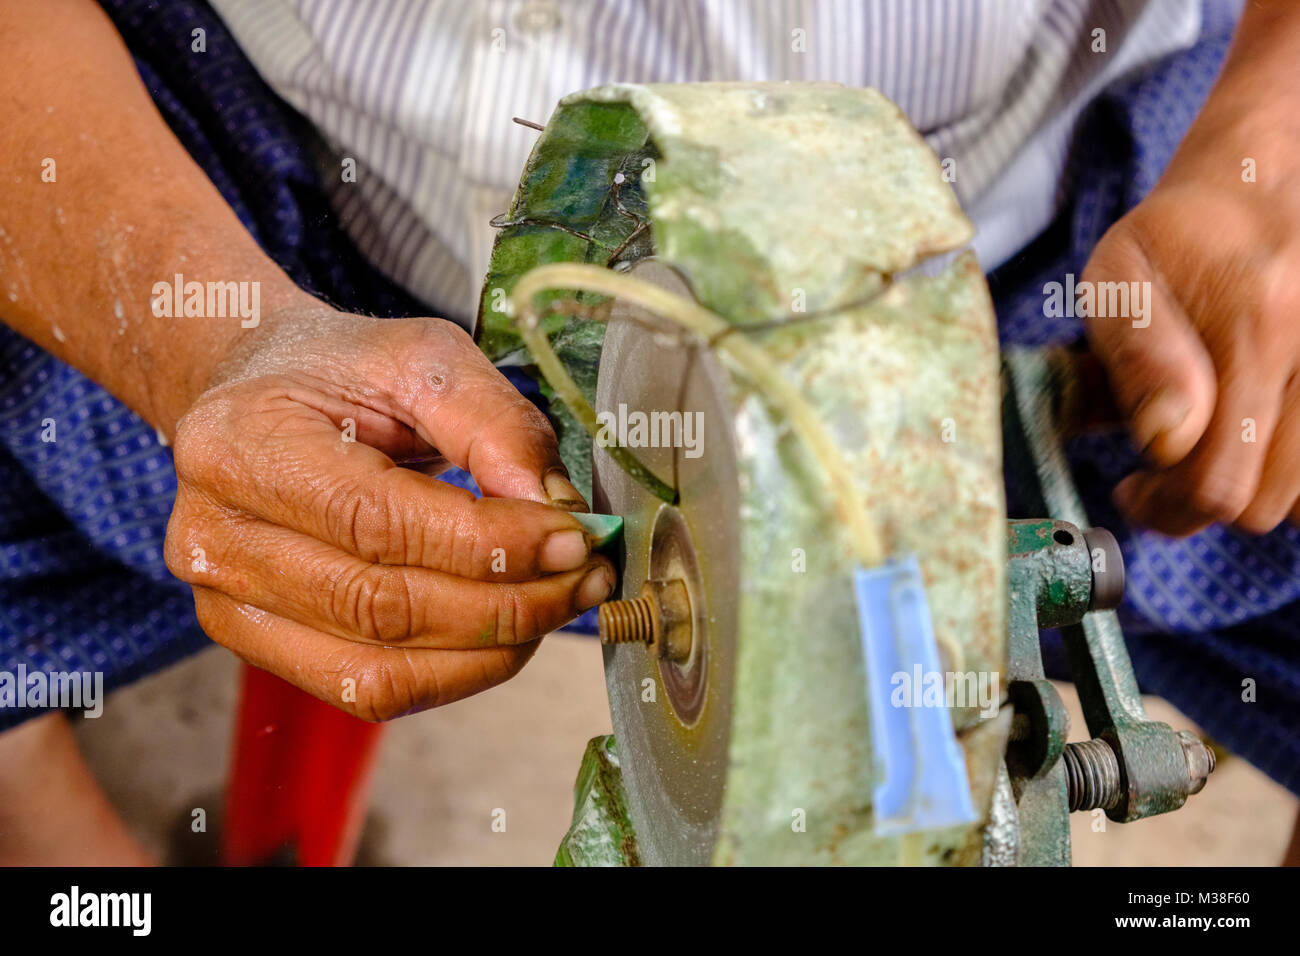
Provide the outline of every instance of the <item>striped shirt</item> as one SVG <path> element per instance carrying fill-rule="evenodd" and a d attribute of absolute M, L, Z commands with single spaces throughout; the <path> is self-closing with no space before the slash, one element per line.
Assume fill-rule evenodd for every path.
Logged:
<path fill-rule="evenodd" d="M 515 115 L 544 124 L 559 98 L 571 92 L 608 82 L 819 80 L 878 88 L 900 106 L 952 171 L 957 194 L 977 228 L 974 248 L 986 270 L 1006 260 L 1047 225 L 1056 209 L 1073 128 L 1083 108 L 1103 87 L 1197 40 L 1202 6 L 1192 0 L 215 0 L 213 4 L 269 86 L 314 123 L 334 152 L 326 171 L 340 218 L 363 253 L 390 277 L 448 317 L 470 326 L 494 238 L 490 220 L 506 209 L 537 132 L 511 122 Z"/>

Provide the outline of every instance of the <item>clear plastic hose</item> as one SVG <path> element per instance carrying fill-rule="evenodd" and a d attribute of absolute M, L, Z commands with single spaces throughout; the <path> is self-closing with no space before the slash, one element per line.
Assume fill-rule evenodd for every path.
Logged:
<path fill-rule="evenodd" d="M 600 439 L 600 427 L 593 409 L 551 346 L 535 300 L 545 290 L 563 289 L 602 294 L 619 298 L 648 310 L 699 337 L 753 381 L 769 403 L 786 416 L 828 478 L 837 514 L 847 527 L 858 562 L 868 568 L 883 562 L 882 544 L 852 478 L 851 470 L 818 416 L 761 347 L 740 334 L 732 334 L 734 327 L 710 310 L 693 301 L 633 277 L 590 264 L 560 263 L 536 266 L 519 280 L 510 295 L 515 324 L 551 387 L 595 441 Z M 677 496 L 625 448 L 616 445 L 606 449 L 626 471 L 660 497 L 671 502 Z"/>

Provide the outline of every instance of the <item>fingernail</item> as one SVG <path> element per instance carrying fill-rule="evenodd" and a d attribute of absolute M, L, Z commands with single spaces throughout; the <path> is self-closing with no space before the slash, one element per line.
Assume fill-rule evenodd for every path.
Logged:
<path fill-rule="evenodd" d="M 571 483 L 561 470 L 548 471 L 542 481 L 543 487 L 553 504 L 565 510 L 587 512 L 591 510 L 578 491 Z"/>
<path fill-rule="evenodd" d="M 602 566 L 592 570 L 582 581 L 577 591 L 577 601 L 579 609 L 583 611 L 603 602 L 610 594 L 615 584 L 611 570 L 607 567 Z"/>
<path fill-rule="evenodd" d="M 1162 388 L 1141 403 L 1134 416 L 1133 423 L 1134 439 L 1139 448 L 1145 453 L 1162 434 L 1176 429 L 1186 418 L 1190 410 L 1188 402 L 1171 388 Z"/>
<path fill-rule="evenodd" d="M 578 530 L 565 530 L 552 533 L 544 541 L 539 551 L 538 566 L 544 572 L 559 572 L 573 570 L 582 565 L 588 558 L 589 550 L 585 534 Z"/>

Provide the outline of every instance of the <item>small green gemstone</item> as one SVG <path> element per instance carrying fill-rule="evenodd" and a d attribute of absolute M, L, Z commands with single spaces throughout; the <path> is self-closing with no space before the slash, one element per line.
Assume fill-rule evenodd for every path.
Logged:
<path fill-rule="evenodd" d="M 624 520 L 621 516 L 604 514 L 574 513 L 573 517 L 577 519 L 592 539 L 594 548 L 601 548 L 613 542 L 621 535 L 624 525 Z"/>

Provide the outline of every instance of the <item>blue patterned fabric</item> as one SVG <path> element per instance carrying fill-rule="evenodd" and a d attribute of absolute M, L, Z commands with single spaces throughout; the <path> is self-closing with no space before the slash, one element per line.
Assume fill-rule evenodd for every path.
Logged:
<path fill-rule="evenodd" d="M 0 668 L 103 670 L 106 688 L 120 686 L 204 646 L 187 587 L 170 577 L 162 561 L 162 541 L 176 486 L 170 455 L 146 424 L 97 386 L 16 334 L 0 330 Z M 1295 791 L 1300 788 L 1300 533 L 1289 526 L 1257 539 L 1218 527 L 1181 542 L 1126 528 L 1109 501 L 1110 489 L 1137 461 L 1123 435 L 1078 438 L 1068 452 L 1094 522 L 1118 532 L 1130 571 L 1129 593 L 1121 612 L 1135 667 L 1145 690 L 1165 696 L 1217 738 Z M 314 133 L 265 87 L 216 16 L 203 3 L 103 0 L 165 119 L 260 243 L 300 285 L 344 308 L 384 316 L 429 314 L 362 261 L 337 225 L 310 161 Z M 1149 191 L 1202 102 L 1226 51 L 1234 4 L 1206 2 L 1207 26 L 1201 42 L 1141 77 L 1103 94 L 1085 118 L 1071 163 L 1068 204 L 1045 234 L 990 277 L 1005 343 L 1075 342 L 1082 334 L 1077 321 L 1044 319 L 1042 286 L 1080 271 L 1104 230 Z M 200 26 L 207 32 L 207 53 L 190 53 L 190 32 Z M 1258 703 L 1243 703 L 1241 681 L 1257 681 Z M 42 421 L 56 419 L 57 442 L 42 442 Z M 0 728 L 29 712 L 0 709 Z"/>

